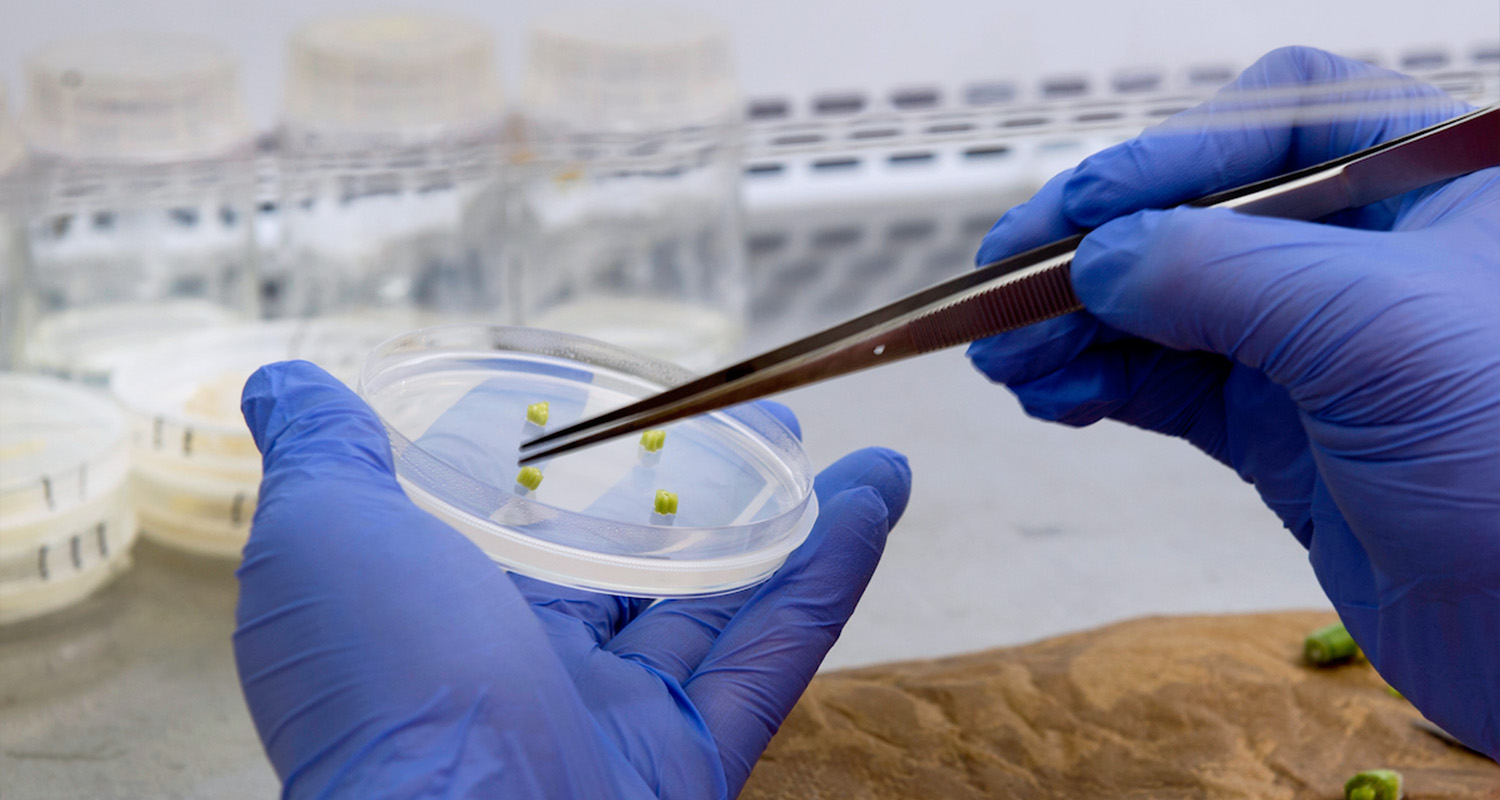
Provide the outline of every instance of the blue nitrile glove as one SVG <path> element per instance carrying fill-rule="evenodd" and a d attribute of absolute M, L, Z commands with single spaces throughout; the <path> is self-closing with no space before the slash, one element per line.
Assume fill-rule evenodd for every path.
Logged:
<path fill-rule="evenodd" d="M 982 263 L 1096 226 L 1077 251 L 1071 278 L 1086 311 L 974 343 L 968 353 L 980 371 L 1011 388 L 1031 415 L 1078 426 L 1109 418 L 1186 439 L 1250 481 L 1308 551 L 1317 576 L 1351 633 L 1380 673 L 1426 715 L 1475 749 L 1500 758 L 1500 170 L 1490 169 L 1325 220 L 1322 224 L 1251 217 L 1224 210 L 1149 210 L 1342 155 L 1454 116 L 1466 108 L 1434 89 L 1387 71 L 1311 49 L 1292 48 L 1268 54 L 1213 100 L 1053 178 L 1032 200 L 1006 214 L 985 239 L 977 259 Z M 1306 110 L 1295 124 L 1283 112 L 1334 101 L 1355 115 L 1330 121 L 1328 108 Z M 1266 117 L 1283 124 L 1248 127 Z"/>
<path fill-rule="evenodd" d="M 888 450 L 861 450 L 833 464 L 816 479 L 821 514 L 807 542 L 765 584 L 727 596 L 655 604 L 562 588 L 503 572 L 464 536 L 412 505 L 396 482 L 386 433 L 367 405 L 323 371 L 302 361 L 263 367 L 246 385 L 242 410 L 264 456 L 264 479 L 243 566 L 235 651 L 248 706 L 287 797 L 713 798 L 733 796 L 842 629 L 875 568 L 888 532 L 907 502 L 911 475 L 903 456 Z M 771 408 L 794 428 L 789 411 Z"/>

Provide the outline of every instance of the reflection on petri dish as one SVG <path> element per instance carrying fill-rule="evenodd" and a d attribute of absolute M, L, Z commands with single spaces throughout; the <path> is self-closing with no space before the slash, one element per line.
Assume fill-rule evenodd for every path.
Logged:
<path fill-rule="evenodd" d="M 517 486 L 519 445 L 543 430 L 527 420 L 528 405 L 549 403 L 548 426 L 556 427 L 614 408 L 692 377 L 682 368 L 582 337 L 524 328 L 461 326 L 424 330 L 387 341 L 372 354 L 361 377 L 360 392 L 381 416 L 391 437 L 399 477 L 412 499 L 461 531 L 507 568 L 552 582 L 611 593 L 649 597 L 706 595 L 731 591 L 767 578 L 807 535 L 817 514 L 810 465 L 796 438 L 772 416 L 752 405 L 667 425 L 664 448 L 644 458 L 637 437 L 625 437 L 541 463 L 544 478 L 533 492 Z M 678 510 L 668 525 L 652 513 L 659 489 L 678 495 Z"/>
<path fill-rule="evenodd" d="M 125 444 L 125 423 L 110 400 L 91 389 L 42 376 L 0 373 L 0 624 L 27 619 L 77 603 L 130 565 L 129 552 L 137 531 L 127 498 L 128 455 Z"/>

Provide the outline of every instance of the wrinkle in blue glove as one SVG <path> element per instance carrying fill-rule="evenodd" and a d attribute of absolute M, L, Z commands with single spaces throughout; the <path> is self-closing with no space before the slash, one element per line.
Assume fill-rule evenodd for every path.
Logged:
<path fill-rule="evenodd" d="M 247 383 L 242 409 L 264 457 L 263 488 L 243 566 L 234 648 L 247 704 L 287 797 L 406 797 L 707 798 L 733 796 L 851 613 L 906 502 L 911 476 L 903 456 L 874 448 L 849 455 L 817 477 L 821 516 L 806 543 L 763 585 L 731 595 L 654 604 L 557 587 L 502 571 L 461 534 L 413 506 L 397 485 L 384 430 L 370 408 L 323 371 L 305 362 L 264 367 Z"/>
<path fill-rule="evenodd" d="M 1217 209 L 1156 210 L 1206 193 L 1336 157 L 1455 116 L 1467 108 L 1435 89 L 1390 72 L 1302 47 L 1270 53 L 1214 99 L 1125 144 L 1100 152 L 1046 185 L 1033 200 L 1007 213 L 986 238 L 977 258 L 985 262 L 1090 228 L 1073 261 L 1072 283 L 1087 310 L 972 344 L 969 355 L 981 372 L 1010 387 L 1030 414 L 1079 426 L 1108 418 L 1186 439 L 1247 479 L 1305 547 L 1319 581 L 1371 663 L 1427 716 L 1482 753 L 1500 758 L 1500 374 L 1500 175 L 1494 168 L 1313 223 L 1257 218 Z M 1334 119 L 1319 113 L 1299 122 L 1297 103 L 1333 103 L 1360 109 L 1360 117 Z M 1278 121 L 1254 130 L 1235 124 L 1248 110 Z"/>

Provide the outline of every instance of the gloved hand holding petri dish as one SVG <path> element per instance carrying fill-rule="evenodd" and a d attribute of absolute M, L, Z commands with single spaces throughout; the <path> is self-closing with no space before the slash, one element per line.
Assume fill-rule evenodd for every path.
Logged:
<path fill-rule="evenodd" d="M 633 438 L 540 464 L 541 479 L 519 480 L 515 445 L 523 434 L 674 380 L 678 369 L 583 339 L 515 329 L 449 328 L 392 339 L 371 357 L 362 387 L 383 418 L 325 372 L 300 361 L 261 368 L 244 388 L 243 414 L 265 459 L 261 498 L 242 567 L 234 653 L 251 715 L 288 796 L 734 797 L 851 615 L 906 504 L 912 476 L 902 455 L 875 448 L 852 452 L 811 479 L 791 412 L 771 402 L 671 427 L 643 442 Z M 628 585 L 629 591 L 599 594 L 573 586 Z M 658 601 L 628 596 L 654 593 L 680 597 Z"/>

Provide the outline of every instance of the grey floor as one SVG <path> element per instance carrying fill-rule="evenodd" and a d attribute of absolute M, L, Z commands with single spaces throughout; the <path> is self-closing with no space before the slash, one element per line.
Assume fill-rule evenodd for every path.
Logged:
<path fill-rule="evenodd" d="M 1326 607 L 1303 552 L 1246 485 L 1183 443 L 1108 423 L 1079 431 L 1028 420 L 1006 390 L 990 385 L 954 350 L 797 391 L 782 398 L 801 415 L 808 452 L 820 467 L 857 447 L 878 443 L 908 453 L 916 476 L 913 499 L 864 600 L 824 667 L 936 656 L 1025 641 L 1139 615 Z M 137 547 L 135 569 L 81 606 L 45 619 L 0 629 L 0 796 L 7 800 L 38 798 L 258 798 L 278 791 L 244 707 L 234 671 L 230 641 L 235 593 L 232 565 L 184 556 L 144 542 Z M 808 280 L 807 263 L 826 277 L 862 260 L 875 292 L 890 295 L 970 256 L 975 227 L 995 213 L 992 202 L 944 204 L 930 243 L 869 267 L 871 255 L 895 251 L 872 233 L 836 240 L 847 252 L 826 252 L 832 237 L 795 229 L 773 248 L 766 236 L 795 226 L 762 219 L 759 229 L 757 337 L 767 343 L 819 321 L 807 308 L 838 316 L 879 298 L 850 296 L 850 282 Z M 777 300 L 777 275 L 794 279 Z M 776 316 L 798 307 L 795 323 Z M 803 239 L 825 250 L 797 250 Z"/>

